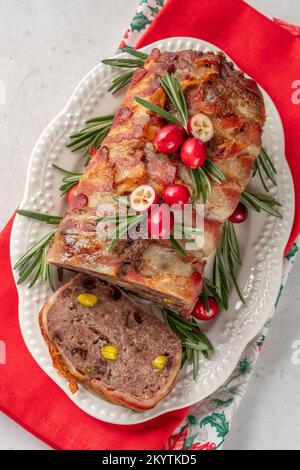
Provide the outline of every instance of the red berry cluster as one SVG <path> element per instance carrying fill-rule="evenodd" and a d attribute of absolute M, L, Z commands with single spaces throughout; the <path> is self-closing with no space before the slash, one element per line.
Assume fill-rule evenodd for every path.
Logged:
<path fill-rule="evenodd" d="M 205 162 L 207 155 L 205 142 L 213 136 L 213 127 L 210 119 L 206 116 L 200 113 L 190 119 L 187 126 L 187 131 L 182 127 L 176 124 L 167 124 L 158 130 L 154 138 L 154 147 L 156 151 L 167 155 L 171 155 L 180 151 L 180 156 L 183 163 L 190 168 L 194 169 L 202 166 Z"/>

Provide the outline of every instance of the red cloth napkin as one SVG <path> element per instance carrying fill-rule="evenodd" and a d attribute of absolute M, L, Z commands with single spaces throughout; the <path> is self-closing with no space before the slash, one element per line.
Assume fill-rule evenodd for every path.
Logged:
<path fill-rule="evenodd" d="M 273 18 L 273 21 L 288 31 L 292 34 L 296 36 L 300 37 L 300 27 L 296 25 L 291 24 L 283 20 L 277 18 Z"/>
<path fill-rule="evenodd" d="M 12 275 L 9 257 L 9 243 L 12 218 L 0 236 L 1 281 L 0 290 L 0 339 L 5 341 L 7 349 L 7 365 L 0 365 L 0 409 L 39 438 L 56 449 L 103 449 L 107 450 L 120 449 L 162 449 L 168 437 L 185 416 L 187 409 L 170 413 L 143 424 L 128 427 L 106 424 L 89 416 L 77 408 L 60 389 L 39 367 L 31 357 L 23 342 L 18 323 L 18 298 Z M 286 153 L 292 170 L 296 188 L 296 216 L 289 246 L 300 230 L 299 197 L 300 165 L 297 153 L 300 146 L 300 128 L 299 130 L 300 105 L 292 105 L 292 82 L 300 78 L 300 45 L 299 40 L 239 0 L 168 0 L 166 5 L 155 19 L 139 43 L 139 47 L 160 39 L 173 36 L 191 36 L 210 41 L 226 51 L 239 66 L 261 84 L 269 93 L 277 105 L 283 120 L 286 139 Z"/>

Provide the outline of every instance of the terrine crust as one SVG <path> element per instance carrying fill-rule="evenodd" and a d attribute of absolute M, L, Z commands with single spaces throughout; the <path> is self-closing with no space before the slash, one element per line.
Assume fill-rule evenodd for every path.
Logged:
<path fill-rule="evenodd" d="M 78 191 L 86 196 L 88 204 L 80 208 L 70 208 L 60 224 L 50 246 L 47 259 L 48 263 L 110 279 L 114 283 L 119 284 L 157 302 L 173 308 L 184 315 L 189 315 L 201 291 L 203 272 L 206 258 L 216 249 L 224 221 L 232 214 L 251 175 L 255 159 L 260 152 L 262 128 L 265 120 L 265 110 L 262 95 L 256 83 L 234 68 L 222 53 L 194 51 L 164 52 L 154 49 L 142 68 L 136 71 L 112 126 L 99 151 L 93 156 L 80 181 Z M 179 78 L 187 101 L 189 116 L 201 112 L 210 117 L 214 127 L 214 136 L 207 145 L 208 158 L 219 166 L 226 178 L 221 184 L 211 181 L 212 190 L 205 205 L 204 244 L 201 250 L 190 252 L 184 260 L 168 243 L 141 240 L 130 243 L 118 242 L 113 253 L 107 249 L 108 243 L 97 238 L 97 207 L 103 203 L 115 204 L 112 195 L 127 195 L 140 184 L 151 184 L 159 196 L 167 183 L 185 183 L 193 196 L 193 186 L 190 175 L 178 156 L 168 156 L 155 153 L 152 144 L 155 133 L 163 124 L 162 119 L 137 103 L 134 98 L 139 96 L 161 107 L 169 106 L 166 95 L 159 81 L 165 70 L 173 70 Z M 153 249 L 155 256 L 146 256 Z"/>

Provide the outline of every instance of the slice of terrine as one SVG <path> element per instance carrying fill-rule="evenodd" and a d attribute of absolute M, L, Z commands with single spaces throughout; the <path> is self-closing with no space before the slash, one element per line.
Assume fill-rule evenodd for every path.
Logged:
<path fill-rule="evenodd" d="M 78 382 L 82 383 L 94 392 L 109 401 L 139 411 L 151 409 L 170 392 L 174 385 L 180 369 L 182 348 L 179 340 L 174 333 L 168 330 L 161 320 L 145 311 L 142 306 L 118 288 L 96 278 L 79 273 L 70 282 L 59 289 L 45 304 L 40 313 L 40 324 L 42 333 L 48 345 L 54 366 L 60 375 L 68 379 L 70 389 L 74 394 L 78 388 Z"/>

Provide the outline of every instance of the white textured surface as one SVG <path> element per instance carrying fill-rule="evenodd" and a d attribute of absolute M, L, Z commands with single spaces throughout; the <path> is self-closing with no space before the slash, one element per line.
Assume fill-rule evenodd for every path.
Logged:
<path fill-rule="evenodd" d="M 136 0 L 127 0 L 125 10 L 123 1 L 86 0 L 31 0 L 30 4 L 20 0 L 1 0 L 1 31 L 0 80 L 5 82 L 7 90 L 7 105 L 0 105 L 2 154 L 0 162 L 2 175 L 14 175 L 14 179 L 2 178 L 0 205 L 1 222 L 2 226 L 20 200 L 24 189 L 24 179 L 29 154 L 38 136 L 51 117 L 59 111 L 80 79 L 99 59 L 113 52 L 136 7 Z M 299 260 L 291 274 L 286 292 L 279 306 L 257 370 L 257 376 L 253 379 L 226 444 L 226 448 L 299 448 L 300 415 L 297 409 L 300 366 L 292 365 L 290 358 L 292 353 L 291 344 L 296 339 L 300 339 L 300 329 L 298 317 L 300 299 L 298 286 L 299 282 Z M 0 448 L 47 448 L 42 444 L 3 415 L 0 421 Z M 298 0 L 287 1 L 275 0 L 263 1 L 253 0 L 248 2 L 267 14 L 300 23 L 300 5 Z M 57 70 L 63 79 L 57 82 Z"/>

